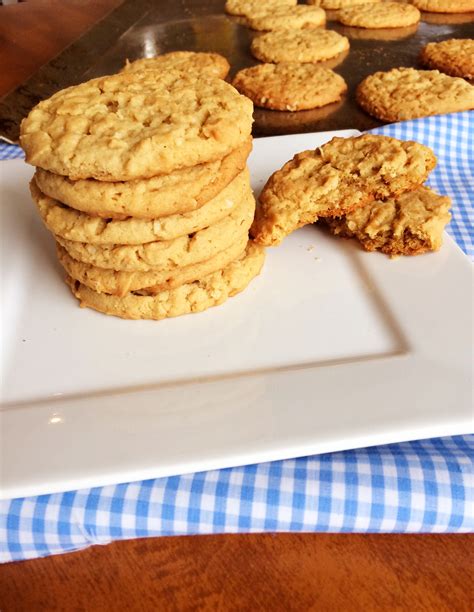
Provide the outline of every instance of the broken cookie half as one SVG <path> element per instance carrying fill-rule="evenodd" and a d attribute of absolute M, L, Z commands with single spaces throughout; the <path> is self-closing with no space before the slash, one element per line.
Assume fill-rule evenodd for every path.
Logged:
<path fill-rule="evenodd" d="M 386 136 L 366 134 L 358 137 L 346 138 L 337 137 L 321 147 L 298 154 L 270 177 L 261 193 L 251 233 L 255 241 L 266 246 L 277 246 L 286 236 L 298 228 L 322 218 L 341 217 L 375 200 L 385 200 L 420 187 L 436 164 L 436 157 L 429 147 L 411 141 L 405 142 Z"/>

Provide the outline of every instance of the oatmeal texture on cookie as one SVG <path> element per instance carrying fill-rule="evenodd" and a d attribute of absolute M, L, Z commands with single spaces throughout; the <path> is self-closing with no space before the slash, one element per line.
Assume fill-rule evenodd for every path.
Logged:
<path fill-rule="evenodd" d="M 449 75 L 469 79 L 474 79 L 474 39 L 451 39 L 435 43 L 428 43 L 421 52 L 420 59 L 423 64 L 430 68 L 439 70 Z"/>
<path fill-rule="evenodd" d="M 307 0 L 308 4 L 316 4 L 324 9 L 331 10 L 336 10 L 351 6 L 367 3 L 367 0 Z M 382 1 L 380 0 L 373 0 L 373 3 Z"/>
<path fill-rule="evenodd" d="M 199 312 L 220 304 L 243 290 L 253 278 L 259 274 L 264 262 L 265 253 L 262 247 L 251 242 L 243 255 L 222 269 L 194 282 L 184 284 L 176 288 L 149 295 L 145 292 L 135 293 L 131 292 L 122 297 L 114 296 L 96 292 L 69 277 L 67 281 L 75 297 L 79 300 L 82 307 L 89 307 L 104 313 L 128 319 L 151 319 L 156 320 Z"/>
<path fill-rule="evenodd" d="M 248 231 L 254 217 L 255 205 L 254 195 L 250 195 L 229 214 L 220 221 L 195 233 L 166 241 L 156 241 L 138 245 L 98 245 L 68 240 L 56 235 L 57 242 L 64 247 L 72 258 L 101 268 L 126 271 L 146 271 L 156 269 L 164 269 L 169 270 L 194 264 L 210 258 L 228 247 L 236 241 L 248 235 Z"/>
<path fill-rule="evenodd" d="M 200 75 L 224 79 L 227 75 L 230 69 L 230 65 L 226 58 L 219 54 L 215 53 L 184 51 L 176 51 L 150 58 L 142 58 L 131 62 L 127 61 L 121 72 L 139 71 L 152 69 L 162 71 L 174 70 L 187 71 Z"/>
<path fill-rule="evenodd" d="M 442 245 L 443 230 L 451 217 L 449 210 L 451 202 L 449 197 L 439 195 L 430 189 L 423 186 L 415 190 L 384 201 L 374 201 L 340 218 L 326 219 L 327 224 L 335 235 L 348 238 L 356 237 L 367 251 L 379 250 L 391 256 L 420 254 L 429 251 L 437 251 Z"/>
<path fill-rule="evenodd" d="M 366 112 L 384 121 L 400 121 L 439 114 L 470 110 L 474 108 L 474 87 L 462 79 L 445 75 L 436 70 L 418 70 L 411 68 L 396 68 L 386 72 L 378 72 L 369 76 L 360 83 L 356 91 L 356 99 L 359 104 Z"/>
<path fill-rule="evenodd" d="M 325 11 L 321 8 L 316 6 L 299 5 L 291 7 L 284 7 L 261 13 L 257 13 L 253 16 L 247 18 L 248 26 L 255 30 L 262 31 L 268 31 L 284 29 L 302 29 L 318 27 L 324 25 L 326 20 Z"/>
<path fill-rule="evenodd" d="M 276 30 L 254 38 L 251 44 L 251 50 L 254 56 L 264 62 L 276 63 L 285 62 L 296 62 L 305 63 L 318 62 L 335 57 L 349 48 L 349 42 L 347 38 L 332 30 Z"/>
<path fill-rule="evenodd" d="M 197 165 L 147 179 L 138 179 L 130 181 L 100 181 L 93 179 L 74 180 L 37 168 L 35 174 L 35 181 L 43 193 L 62 202 L 70 207 L 89 214 L 114 219 L 122 219 L 130 216 L 142 219 L 154 219 L 165 216 L 193 211 L 214 198 L 245 168 L 246 161 L 253 145 L 249 138 L 243 145 L 222 159 Z"/>
<path fill-rule="evenodd" d="M 258 243 L 270 246 L 277 245 L 290 233 L 300 227 L 316 221 L 319 217 L 340 216 L 351 211 L 375 198 L 387 198 L 415 188 L 422 184 L 436 164 L 436 159 L 430 148 L 415 142 L 405 142 L 384 136 L 366 134 L 362 136 L 349 138 L 334 138 L 328 143 L 317 149 L 300 153 L 271 176 L 261 193 L 251 234 Z"/>
<path fill-rule="evenodd" d="M 418 9 L 410 4 L 402 4 L 398 2 L 390 2 L 386 1 L 381 3 L 368 3 L 343 9 L 338 14 L 338 19 L 342 24 L 354 27 L 367 28 L 397 28 L 410 26 L 419 22 L 421 15 Z"/>
<path fill-rule="evenodd" d="M 242 15 L 247 17 L 257 13 L 261 13 L 263 11 L 271 11 L 278 8 L 295 6 L 297 4 L 297 0 L 227 0 L 225 4 L 225 12 L 235 15 Z"/>
<path fill-rule="evenodd" d="M 177 71 L 164 72 L 145 70 L 104 77 L 62 90 L 36 106 L 22 123 L 20 140 L 28 163 L 74 179 L 92 178 L 108 181 L 121 181 L 149 177 L 221 158 L 244 143 L 250 136 L 253 106 L 249 99 L 239 94 L 232 86 L 220 79 L 188 77 Z"/>
<path fill-rule="evenodd" d="M 251 197 L 251 191 L 248 170 L 245 170 L 212 200 L 194 211 L 167 216 L 149 220 L 130 217 L 120 220 L 108 219 L 77 211 L 42 193 L 33 178 L 30 186 L 31 194 L 43 221 L 49 230 L 55 234 L 69 240 L 100 245 L 120 244 L 137 245 L 162 240 L 170 240 L 196 232 L 218 222 L 239 206 L 247 198 Z"/>
<path fill-rule="evenodd" d="M 251 99 L 256 106 L 277 110 L 284 110 L 295 111 L 320 107 L 340 100 L 343 95 L 347 90 L 347 86 L 343 78 L 331 70 L 319 67 L 313 64 L 286 63 L 282 64 L 262 64 L 241 70 L 235 77 L 233 83 L 237 90 Z"/>
<path fill-rule="evenodd" d="M 57 255 L 62 266 L 70 277 L 97 292 L 123 296 L 132 291 L 138 291 L 145 290 L 150 294 L 175 288 L 183 284 L 193 282 L 223 268 L 236 259 L 244 252 L 248 242 L 248 235 L 243 235 L 227 248 L 206 260 L 201 262 L 177 268 L 129 272 L 102 268 L 73 259 L 61 245 L 57 242 Z"/>
<path fill-rule="evenodd" d="M 412 3 L 421 10 L 429 12 L 442 13 L 461 13 L 474 11 L 474 0 L 412 0 Z"/>

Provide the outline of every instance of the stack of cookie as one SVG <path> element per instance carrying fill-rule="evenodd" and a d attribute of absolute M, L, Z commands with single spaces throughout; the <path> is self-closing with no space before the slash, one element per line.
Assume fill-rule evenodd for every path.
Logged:
<path fill-rule="evenodd" d="M 252 103 L 223 80 L 201 74 L 199 80 L 180 71 L 130 70 L 120 74 L 96 79 L 62 91 L 35 107 L 22 123 L 21 140 L 28 162 L 38 167 L 31 184 L 31 193 L 45 224 L 56 237 L 59 259 L 68 274 L 68 283 L 81 305 L 124 318 L 159 319 L 202 310 L 221 303 L 244 288 L 260 272 L 264 256 L 263 248 L 248 241 L 248 231 L 254 217 L 255 205 L 246 164 L 251 145 Z"/>

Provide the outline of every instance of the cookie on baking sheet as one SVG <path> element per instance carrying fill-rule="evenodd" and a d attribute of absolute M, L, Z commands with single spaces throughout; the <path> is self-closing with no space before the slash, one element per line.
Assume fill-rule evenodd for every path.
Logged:
<path fill-rule="evenodd" d="M 308 0 L 307 1 L 308 4 L 316 4 L 324 9 L 331 10 L 336 10 L 356 5 L 363 4 L 367 3 L 368 0 Z M 379 2 L 382 0 L 373 0 L 373 2 Z"/>
<path fill-rule="evenodd" d="M 412 2 L 418 9 L 429 12 L 442 13 L 462 13 L 474 11 L 474 0 L 411 0 Z"/>
<path fill-rule="evenodd" d="M 69 240 L 99 245 L 115 244 L 130 245 L 137 245 L 162 240 L 167 241 L 196 232 L 216 223 L 226 217 L 246 199 L 251 196 L 250 180 L 248 170 L 244 170 L 223 190 L 215 198 L 194 211 L 147 220 L 130 217 L 122 220 L 106 219 L 102 217 L 92 216 L 68 207 L 41 192 L 33 179 L 30 185 L 31 195 L 47 228 L 56 235 Z"/>
<path fill-rule="evenodd" d="M 131 216 L 141 219 L 153 219 L 165 216 L 193 211 L 214 198 L 243 170 L 252 147 L 250 137 L 244 144 L 222 159 L 175 171 L 171 173 L 149 178 L 123 182 L 110 182 L 85 179 L 74 181 L 66 177 L 38 168 L 35 173 L 35 181 L 43 193 L 66 204 L 72 208 L 97 216 L 122 219 Z"/>
<path fill-rule="evenodd" d="M 221 158 L 244 143 L 250 136 L 253 108 L 249 99 L 241 95 L 230 85 L 221 79 L 187 76 L 177 71 L 144 71 L 132 71 L 95 79 L 63 90 L 38 104 L 22 122 L 20 139 L 28 163 L 74 179 L 93 178 L 108 181 L 120 181 L 149 177 Z"/>
<path fill-rule="evenodd" d="M 469 110 L 474 108 L 474 87 L 462 79 L 445 75 L 436 70 L 418 70 L 411 68 L 395 68 L 386 72 L 377 72 L 367 77 L 358 86 L 356 92 L 356 100 L 365 111 L 377 118 L 384 121 L 400 121 L 440 114 Z"/>
<path fill-rule="evenodd" d="M 324 10 L 316 6 L 298 5 L 296 6 L 279 8 L 265 13 L 258 13 L 247 17 L 247 23 L 252 29 L 260 31 L 268 31 L 284 29 L 308 29 L 325 25 L 326 17 Z"/>
<path fill-rule="evenodd" d="M 68 240 L 56 235 L 56 239 L 66 250 L 72 258 L 101 268 L 133 272 L 157 269 L 173 270 L 207 260 L 224 250 L 247 234 L 254 217 L 255 205 L 254 195 L 250 195 L 226 217 L 217 223 L 195 233 L 167 241 L 157 241 L 139 245 L 96 245 Z"/>
<path fill-rule="evenodd" d="M 474 39 L 450 39 L 445 41 L 429 43 L 424 47 L 420 55 L 420 59 L 423 64 L 430 68 L 439 70 L 451 76 L 474 79 Z"/>
<path fill-rule="evenodd" d="M 449 211 L 451 202 L 449 197 L 439 195 L 427 187 L 422 186 L 415 190 L 384 201 L 375 200 L 340 218 L 325 219 L 332 232 L 337 236 L 349 238 L 356 237 L 367 251 L 379 250 L 391 256 L 420 254 L 429 251 L 437 251 L 442 245 L 444 228 L 451 218 Z"/>
<path fill-rule="evenodd" d="M 436 159 L 430 148 L 415 142 L 404 142 L 385 136 L 367 134 L 359 137 L 343 138 L 336 137 L 320 148 L 299 153 L 271 176 L 262 190 L 251 230 L 251 234 L 258 243 L 270 246 L 279 244 L 283 238 L 299 227 L 315 221 L 321 217 L 340 216 L 349 212 L 377 197 L 386 198 L 415 188 L 422 184 L 436 164 Z"/>
<path fill-rule="evenodd" d="M 196 74 L 224 79 L 227 75 L 230 69 L 230 65 L 226 58 L 219 54 L 207 52 L 177 51 L 176 51 L 150 58 L 142 58 L 131 62 L 127 61 L 121 72 L 125 72 L 147 70 L 158 70 L 162 71 L 173 70 L 182 70 L 191 72 Z"/>
<path fill-rule="evenodd" d="M 288 62 L 313 63 L 329 59 L 338 55 L 349 48 L 349 42 L 347 38 L 332 30 L 277 30 L 255 37 L 251 44 L 251 51 L 254 56 L 261 61 L 275 63 Z"/>
<path fill-rule="evenodd" d="M 233 83 L 237 90 L 251 99 L 256 106 L 277 110 L 286 110 L 295 111 L 320 107 L 338 101 L 347 90 L 347 86 L 343 78 L 331 70 L 319 67 L 313 64 L 285 63 L 278 64 L 262 64 L 239 71 L 235 77 Z"/>
<path fill-rule="evenodd" d="M 222 303 L 228 298 L 242 291 L 260 272 L 264 262 L 265 253 L 262 247 L 250 242 L 245 252 L 240 258 L 233 261 L 224 268 L 194 282 L 184 284 L 174 289 L 167 290 L 153 295 L 139 294 L 131 292 L 122 297 L 114 296 L 96 292 L 68 276 L 67 281 L 74 295 L 80 302 L 81 307 L 90 307 L 103 313 L 129 319 L 152 319 L 157 320 L 202 311 Z"/>
<path fill-rule="evenodd" d="M 237 15 L 252 16 L 253 14 L 260 13 L 264 11 L 271 11 L 277 8 L 294 6 L 297 4 L 297 0 L 227 0 L 225 4 L 225 11 L 230 14 Z"/>
<path fill-rule="evenodd" d="M 419 22 L 421 15 L 419 10 L 411 4 L 402 4 L 398 2 L 391 2 L 387 1 L 380 3 L 368 3 L 343 9 L 338 14 L 338 20 L 343 24 L 349 26 L 363 28 L 397 28 L 410 26 Z"/>
<path fill-rule="evenodd" d="M 132 291 L 146 290 L 150 294 L 175 288 L 183 284 L 193 282 L 223 268 L 240 256 L 245 249 L 248 241 L 248 236 L 244 235 L 228 247 L 207 260 L 186 266 L 169 270 L 165 269 L 146 271 L 127 272 L 101 268 L 73 259 L 61 245 L 57 242 L 57 253 L 59 261 L 70 277 L 97 292 L 123 296 Z"/>

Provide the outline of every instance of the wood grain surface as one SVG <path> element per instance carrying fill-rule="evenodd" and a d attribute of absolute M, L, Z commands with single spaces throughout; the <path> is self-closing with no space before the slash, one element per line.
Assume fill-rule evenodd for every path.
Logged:
<path fill-rule="evenodd" d="M 148 539 L 122 542 L 69 554 L 0 566 L 0 608 L 1 612 L 70 610 L 79 611 L 137 610 L 194 611 L 198 610 L 245 611 L 353 611 L 388 610 L 466 612 L 473 610 L 472 588 L 473 580 L 472 536 L 413 536 L 262 534 Z M 36 0 L 0 8 L 0 96 L 19 84 L 118 4 L 117 0 Z"/>
<path fill-rule="evenodd" d="M 29 0 L 16 4 L 0 6 L 0 97 L 19 85 L 45 63 L 55 56 L 99 20 L 121 3 L 121 0 Z"/>
<path fill-rule="evenodd" d="M 145 611 L 149 610 L 184 611 L 218 610 L 224 612 L 242 611 L 303 612 L 309 610 L 363 612 L 374 610 L 400 611 L 469 612 L 473 609 L 472 590 L 473 579 L 472 536 L 410 535 L 382 535 L 267 534 L 160 538 L 126 541 L 69 554 L 0 566 L 0 607 L 3 612 L 56 610 L 93 611 Z"/>

